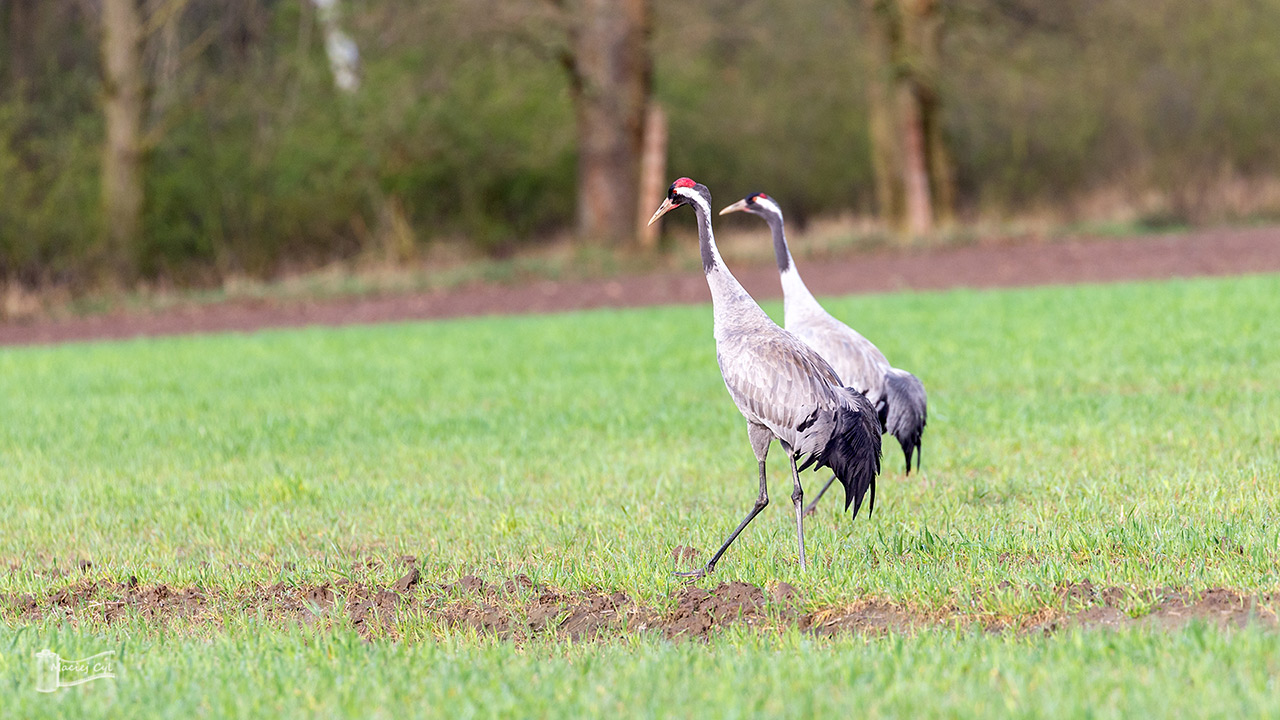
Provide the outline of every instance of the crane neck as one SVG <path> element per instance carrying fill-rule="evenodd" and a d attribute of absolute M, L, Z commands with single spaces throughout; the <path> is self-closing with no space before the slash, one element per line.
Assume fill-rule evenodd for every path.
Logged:
<path fill-rule="evenodd" d="M 774 249 L 784 295 L 784 315 L 788 318 L 794 318 L 803 313 L 811 312 L 815 309 L 822 310 L 800 276 L 790 253 L 785 235 L 784 222 L 780 216 L 763 215 L 772 232 Z"/>
<path fill-rule="evenodd" d="M 715 241 L 710 219 L 710 206 L 700 200 L 694 200 L 692 204 L 695 211 L 699 232 L 700 249 L 704 272 L 710 289 L 718 325 L 727 311 L 742 310 L 763 314 L 763 312 L 724 263 Z M 727 313 L 736 317 L 736 311 Z"/>
<path fill-rule="evenodd" d="M 776 261 L 780 274 L 785 273 L 794 267 L 785 235 L 784 222 L 780 216 L 769 214 L 760 214 L 769 226 L 771 231 Z"/>

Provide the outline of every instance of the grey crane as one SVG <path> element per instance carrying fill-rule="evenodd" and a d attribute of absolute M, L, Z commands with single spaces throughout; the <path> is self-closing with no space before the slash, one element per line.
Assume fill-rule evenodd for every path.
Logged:
<path fill-rule="evenodd" d="M 771 228 L 775 254 L 784 293 L 784 326 L 818 351 L 832 366 L 842 380 L 864 393 L 874 405 L 884 430 L 897 438 L 905 455 L 906 473 L 910 473 L 913 454 L 919 467 L 922 436 L 927 420 L 927 399 L 924 386 L 917 377 L 906 371 L 892 367 L 879 349 L 865 337 L 828 313 L 811 294 L 796 269 L 786 241 L 782 211 L 775 201 L 763 193 L 754 193 L 720 211 L 720 215 L 740 211 L 751 213 L 763 218 Z M 811 512 L 833 481 L 832 477 L 805 511 Z"/>
<path fill-rule="evenodd" d="M 880 469 L 881 432 L 875 409 L 862 393 L 844 386 L 831 366 L 811 347 L 773 322 L 723 264 L 711 228 L 711 194 L 705 186 L 683 177 L 671 185 L 666 197 L 649 224 L 680 205 L 693 205 L 697 219 L 703 268 L 712 296 L 717 358 L 728 392 L 747 422 L 748 437 L 759 466 L 759 495 L 750 512 L 703 568 L 679 575 L 697 577 L 712 572 L 723 554 L 745 528 L 768 504 L 766 456 L 775 437 L 790 461 L 800 567 L 805 568 L 803 493 L 799 472 L 812 466 L 831 468 L 846 490 L 846 509 L 853 503 L 855 517 L 869 488 L 870 511 L 874 511 L 875 479 Z"/>

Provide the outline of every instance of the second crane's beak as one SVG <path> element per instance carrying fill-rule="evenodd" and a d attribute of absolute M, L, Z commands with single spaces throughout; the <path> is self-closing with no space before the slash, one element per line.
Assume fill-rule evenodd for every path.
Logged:
<path fill-rule="evenodd" d="M 718 214 L 722 216 L 733 212 L 744 211 L 748 211 L 748 204 L 746 199 L 743 199 L 723 208 Z"/>
<path fill-rule="evenodd" d="M 653 215 L 647 225 L 651 225 L 659 218 L 679 205 L 675 203 L 668 197 L 664 199 L 662 204 Z"/>

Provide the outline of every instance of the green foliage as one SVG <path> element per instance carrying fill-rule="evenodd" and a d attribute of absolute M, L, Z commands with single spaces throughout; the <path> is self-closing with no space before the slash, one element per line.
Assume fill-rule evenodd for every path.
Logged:
<path fill-rule="evenodd" d="M 1280 31 L 1280 3 L 1270 0 L 1240 5 L 1160 0 L 1140 6 L 1118 0 L 1090 3 L 1054 3 L 1025 0 L 1009 3 L 964 3 L 953 8 L 945 82 L 948 123 L 963 192 L 973 200 L 1000 208 L 1038 201 L 1054 204 L 1090 188 L 1125 187 L 1130 203 L 1153 189 L 1168 194 L 1176 221 L 1198 222 L 1221 217 L 1227 210 L 1215 204 L 1212 187 L 1232 175 L 1273 177 L 1280 162 L 1280 139 L 1269 130 L 1280 116 L 1280 101 L 1265 89 L 1280 84 L 1280 66 L 1267 39 Z M 1007 17 L 994 8 L 1024 8 Z"/>
<path fill-rule="evenodd" d="M 707 17 L 700 17 L 684 3 L 655 2 L 659 30 L 656 43 L 657 95 L 670 116 L 670 175 L 689 175 L 706 183 L 726 202 L 754 191 L 764 191 L 785 201 L 789 219 L 802 220 L 811 213 L 855 208 L 870 212 L 872 179 L 867 138 L 865 63 L 859 43 L 850 41 L 859 34 L 858 15 L 847 4 L 813 4 L 789 11 L 769 2 L 716 3 L 702 9 Z"/>
<path fill-rule="evenodd" d="M 97 175 L 101 126 L 95 115 L 81 116 L 55 138 L 33 132 L 31 110 L 19 104 L 0 104 L 0 277 L 15 277 L 33 284 L 78 278 L 85 269 L 97 241 L 99 184 Z"/>
<path fill-rule="evenodd" d="M 392 37 L 381 47 L 366 42 L 361 92 L 349 97 L 335 90 L 318 47 L 294 48 L 285 40 L 265 62 L 241 68 L 242 76 L 216 86 L 208 105 L 169 132 L 154 154 L 153 204 L 148 215 L 152 272 L 193 260 L 198 267 L 213 261 L 219 271 L 268 272 L 284 258 L 305 262 L 379 246 L 383 210 L 393 201 L 422 239 L 461 234 L 487 249 L 504 245 L 560 223 L 572 211 L 572 138 L 563 78 L 557 68 L 534 62 L 526 51 L 502 41 L 486 44 L 457 36 L 445 10 L 402 10 L 429 37 Z M 281 36 L 294 24 L 309 18 L 284 18 L 278 23 Z M 283 95 L 262 93 L 262 87 L 278 88 Z M 382 24 L 407 21 L 399 14 Z M 364 28 L 370 35 L 386 27 Z"/>
<path fill-rule="evenodd" d="M 567 41 L 564 27 L 545 19 L 539 0 L 345 3 L 343 23 L 361 48 L 362 88 L 351 97 L 334 90 L 322 47 L 323 35 L 312 4 L 190 0 L 168 51 L 159 30 L 148 38 L 148 68 L 154 79 L 144 235 L 135 251 L 144 276 L 209 284 L 233 274 L 268 275 L 280 269 L 449 237 L 496 254 L 572 226 L 575 203 L 575 128 L 567 78 L 556 55 Z M 1280 159 L 1280 103 L 1271 89 L 1280 85 L 1273 40 L 1280 32 L 1280 0 L 1235 4 L 1158 0 L 1153 4 L 970 0 L 947 4 L 942 105 L 963 208 L 997 214 L 1048 206 L 1070 218 L 1089 193 L 1117 189 L 1119 203 L 1139 207 L 1153 227 L 1226 218 L 1243 211 L 1219 186 L 1232 179 L 1274 178 Z M 670 118 L 669 174 L 698 176 L 727 200 L 753 189 L 781 197 L 796 222 L 818 213 L 873 210 L 866 114 L 868 66 L 859 3 L 653 0 L 654 91 Z M 93 271 L 100 219 L 97 178 L 101 137 L 95 19 L 71 0 L 38 3 L 31 46 L 48 47 L 57 62 L 27 62 L 31 76 L 0 91 L 0 280 L 81 280 Z M 0 53 L 0 73 L 10 73 L 21 51 Z M 165 51 L 180 58 L 173 71 L 161 72 Z M 1153 191 L 1166 199 L 1153 207 L 1145 200 Z"/>

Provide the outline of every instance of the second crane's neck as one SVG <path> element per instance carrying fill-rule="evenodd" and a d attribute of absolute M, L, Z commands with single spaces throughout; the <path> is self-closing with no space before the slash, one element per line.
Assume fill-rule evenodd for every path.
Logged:
<path fill-rule="evenodd" d="M 716 245 L 710 222 L 710 206 L 696 198 L 692 202 L 696 214 L 699 232 L 701 257 L 705 275 L 711 292 L 717 325 L 731 318 L 741 317 L 743 313 L 752 314 L 763 312 L 725 265 Z"/>
<path fill-rule="evenodd" d="M 772 232 L 774 249 L 784 295 L 784 313 L 787 318 L 793 318 L 816 309 L 822 310 L 801 278 L 795 266 L 786 241 L 783 218 L 773 215 L 763 215 Z"/>

